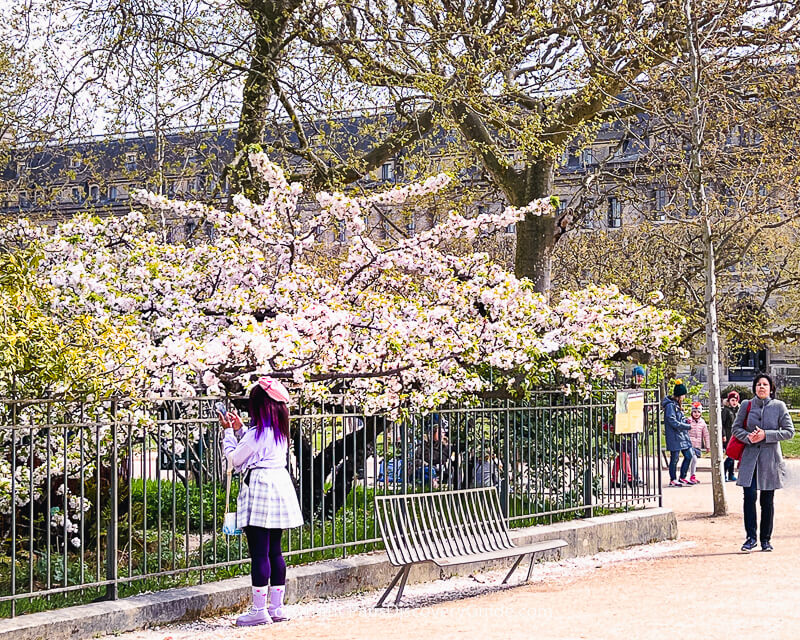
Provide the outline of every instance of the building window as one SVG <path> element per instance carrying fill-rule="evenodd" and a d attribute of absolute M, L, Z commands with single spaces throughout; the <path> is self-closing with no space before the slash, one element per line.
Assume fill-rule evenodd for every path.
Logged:
<path fill-rule="evenodd" d="M 83 200 L 81 188 L 77 187 L 72 187 L 71 192 L 71 198 L 74 203 L 79 203 Z"/>
<path fill-rule="evenodd" d="M 756 372 L 766 370 L 767 353 L 765 348 L 758 351 L 743 350 L 736 352 L 729 357 L 728 377 L 729 381 L 750 381 Z"/>
<path fill-rule="evenodd" d="M 622 225 L 622 211 L 621 204 L 616 197 L 610 197 L 608 200 L 608 226 L 611 228 L 620 228 Z"/>
<path fill-rule="evenodd" d="M 690 217 L 697 217 L 698 213 L 698 209 L 696 208 L 695 203 L 694 196 L 691 194 L 689 194 L 688 203 L 687 215 Z"/>
<path fill-rule="evenodd" d="M 739 125 L 738 129 L 739 133 L 739 146 L 749 146 L 751 142 L 751 138 L 750 131 L 743 125 Z"/>
<path fill-rule="evenodd" d="M 567 166 L 570 168 L 576 168 L 580 166 L 580 157 L 577 148 L 571 146 L 567 151 Z"/>
<path fill-rule="evenodd" d="M 134 152 L 127 152 L 125 155 L 125 161 L 124 166 L 126 171 L 135 171 L 137 168 L 137 154 Z"/>
<path fill-rule="evenodd" d="M 658 188 L 654 190 L 654 203 L 655 219 L 659 221 L 664 221 L 666 218 L 667 196 L 666 188 Z"/>
<path fill-rule="evenodd" d="M 118 188 L 113 185 L 108 187 L 108 197 L 109 201 L 116 201 L 118 197 Z"/>
<path fill-rule="evenodd" d="M 20 207 L 29 207 L 31 203 L 30 202 L 27 191 L 20 191 L 18 198 Z"/>
<path fill-rule="evenodd" d="M 390 161 L 383 164 L 380 169 L 380 179 L 383 181 L 393 181 L 395 176 L 394 165 L 394 161 Z"/>
<path fill-rule="evenodd" d="M 407 233 L 409 236 L 413 236 L 415 232 L 416 228 L 415 222 L 412 216 L 412 219 L 407 223 L 406 227 Z"/>
<path fill-rule="evenodd" d="M 99 186 L 95 185 L 93 185 L 89 187 L 89 197 L 93 202 L 97 202 L 99 199 Z"/>
<path fill-rule="evenodd" d="M 336 232 L 335 234 L 336 242 L 343 244 L 346 242 L 347 238 L 346 225 L 342 222 L 337 222 L 336 227 Z"/>
<path fill-rule="evenodd" d="M 189 240 L 193 235 L 198 226 L 197 222 L 194 220 L 187 220 L 184 224 L 184 231 L 186 240 Z"/>
<path fill-rule="evenodd" d="M 69 168 L 73 170 L 78 170 L 82 168 L 83 164 L 82 159 L 78 156 L 70 156 L 69 161 Z"/>
<path fill-rule="evenodd" d="M 20 178 L 27 176 L 28 172 L 28 166 L 26 162 L 17 162 L 17 177 Z"/>
<path fill-rule="evenodd" d="M 622 154 L 625 155 L 632 153 L 634 150 L 633 140 L 629 138 L 625 138 L 622 142 L 621 149 Z"/>
<path fill-rule="evenodd" d="M 595 158 L 594 151 L 591 147 L 587 147 L 581 151 L 581 162 L 583 166 L 591 166 L 595 164 Z"/>

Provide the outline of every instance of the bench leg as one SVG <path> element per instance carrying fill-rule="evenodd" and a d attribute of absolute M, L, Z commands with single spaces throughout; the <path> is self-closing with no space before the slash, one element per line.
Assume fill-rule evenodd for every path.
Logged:
<path fill-rule="evenodd" d="M 502 584 L 506 584 L 523 559 L 524 555 L 520 555 L 516 560 L 502 582 Z"/>
<path fill-rule="evenodd" d="M 528 570 L 526 577 L 525 582 L 529 582 L 532 573 L 532 569 L 534 564 L 534 554 L 532 553 L 531 555 L 530 562 Z"/>
<path fill-rule="evenodd" d="M 395 604 L 399 605 L 404 589 L 406 582 L 408 576 L 410 572 L 411 565 L 406 565 L 404 568 L 404 572 L 399 586 L 397 595 L 395 600 Z"/>
<path fill-rule="evenodd" d="M 406 565 L 400 569 L 377 603 L 376 608 L 382 607 L 383 603 L 402 576 L 403 579 L 396 602 L 399 602 L 400 596 L 404 587 L 407 576 L 410 569 L 410 565 Z"/>

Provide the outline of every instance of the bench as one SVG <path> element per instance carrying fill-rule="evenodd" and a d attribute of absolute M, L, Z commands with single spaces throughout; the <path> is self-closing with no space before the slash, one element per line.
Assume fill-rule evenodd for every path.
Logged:
<path fill-rule="evenodd" d="M 503 581 L 505 585 L 526 554 L 532 556 L 525 581 L 530 579 L 535 553 L 567 547 L 567 541 L 556 539 L 516 547 L 511 540 L 508 528 L 501 511 L 498 492 L 494 487 L 424 493 L 376 496 L 376 511 L 383 541 L 391 564 L 401 568 L 375 606 L 380 608 L 396 584 L 400 582 L 395 604 L 399 604 L 412 564 L 430 561 L 442 567 L 518 556 Z"/>

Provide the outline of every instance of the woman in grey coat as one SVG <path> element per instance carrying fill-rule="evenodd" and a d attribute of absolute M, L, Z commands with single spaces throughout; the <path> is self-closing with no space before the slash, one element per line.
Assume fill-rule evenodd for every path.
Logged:
<path fill-rule="evenodd" d="M 779 441 L 791 439 L 794 435 L 794 426 L 785 404 L 781 401 L 774 399 L 775 387 L 773 380 L 767 374 L 758 374 L 753 381 L 754 398 L 741 406 L 732 427 L 732 434 L 746 445 L 741 460 L 737 485 L 744 487 L 744 520 L 746 532 L 746 539 L 741 549 L 748 553 L 757 546 L 756 498 L 759 490 L 761 511 L 760 536 L 762 551 L 772 551 L 771 538 L 774 515 L 774 490 L 782 488 L 785 468 Z"/>

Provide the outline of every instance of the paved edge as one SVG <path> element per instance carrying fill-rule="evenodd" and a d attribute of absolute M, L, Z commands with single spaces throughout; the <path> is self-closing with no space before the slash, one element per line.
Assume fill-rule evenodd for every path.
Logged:
<path fill-rule="evenodd" d="M 26 615 L 11 619 L 0 620 L 0 640 L 78 640 L 225 613 L 243 608 L 250 600 L 250 582 L 247 576 L 190 587 L 170 589 L 111 602 L 103 602 Z M 540 554 L 542 560 L 591 555 L 599 552 L 678 538 L 677 521 L 673 512 L 665 507 L 642 510 L 521 529 L 511 530 L 512 539 L 519 545 L 556 538 L 564 539 L 569 545 L 558 551 Z M 287 578 L 287 602 L 298 602 L 387 587 L 396 571 L 382 551 L 290 568 Z M 407 582 L 426 582 L 453 575 L 468 575 L 475 572 L 509 566 L 513 559 L 466 564 L 444 570 L 431 563 L 414 565 Z M 526 567 L 520 566 L 511 581 L 523 579 Z"/>

